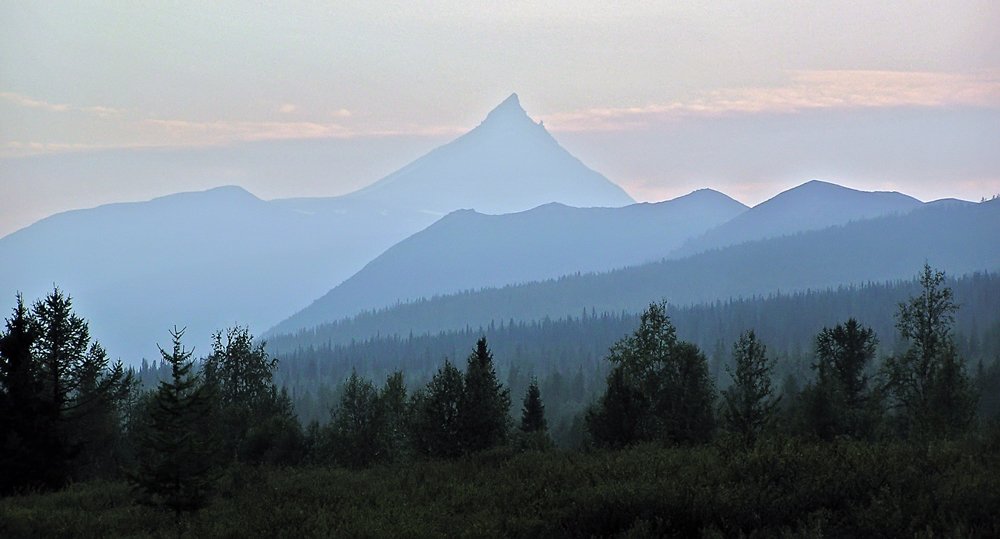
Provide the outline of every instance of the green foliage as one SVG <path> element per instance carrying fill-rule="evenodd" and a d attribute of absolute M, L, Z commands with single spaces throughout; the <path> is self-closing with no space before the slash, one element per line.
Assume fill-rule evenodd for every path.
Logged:
<path fill-rule="evenodd" d="M 533 379 L 526 392 L 523 403 L 520 430 L 523 432 L 542 432 L 546 431 L 548 427 L 545 417 L 545 409 L 541 398 L 537 380 Z"/>
<path fill-rule="evenodd" d="M 706 357 L 695 345 L 677 340 L 675 329 L 666 313 L 666 303 L 654 303 L 642 314 L 638 329 L 612 346 L 608 360 L 615 365 L 608 379 L 608 388 L 596 406 L 588 414 L 588 425 L 592 436 L 599 445 L 617 446 L 645 440 L 657 439 L 675 443 L 694 443 L 708 440 L 714 427 L 713 406 L 715 396 Z"/>
<path fill-rule="evenodd" d="M 217 402 L 214 412 L 215 427 L 221 434 L 224 453 L 231 456 L 235 461 L 290 463 L 301 457 L 303 449 L 289 445 L 303 440 L 300 425 L 293 419 L 294 413 L 290 399 L 279 392 L 273 381 L 273 372 L 279 362 L 270 357 L 263 342 L 255 344 L 248 327 L 227 328 L 224 339 L 221 330 L 213 335 L 212 353 L 205 359 L 203 366 L 205 382 L 212 391 Z M 269 447 L 272 439 L 277 447 Z"/>
<path fill-rule="evenodd" d="M 459 427 L 464 451 L 471 452 L 480 451 L 506 443 L 511 425 L 510 412 L 511 402 L 509 389 L 505 388 L 499 381 L 494 367 L 492 354 L 489 349 L 485 338 L 480 338 L 473 353 L 468 357 L 462 394 L 459 407 Z"/>
<path fill-rule="evenodd" d="M 650 444 L 619 451 L 519 453 L 489 451 L 447 461 L 421 461 L 356 470 L 325 467 L 261 468 L 232 473 L 221 482 L 222 495 L 183 523 L 182 534 L 191 537 L 293 536 L 298 537 L 597 537 L 630 536 L 685 537 L 697 536 L 752 537 L 810 536 L 851 537 L 994 537 L 1000 532 L 1000 465 L 995 448 L 980 442 L 947 442 L 930 447 L 850 441 L 823 443 L 780 439 L 760 441 L 752 450 L 729 453 L 714 446 L 670 448 Z M 160 537 L 174 535 L 177 529 L 170 516 L 132 503 L 127 487 L 119 483 L 87 482 L 55 494 L 18 496 L 0 500 L 0 535 L 7 537 L 64 537 L 97 536 Z"/>
<path fill-rule="evenodd" d="M 455 457 L 463 453 L 465 445 L 461 436 L 461 424 L 460 413 L 464 391 L 464 379 L 461 372 L 451 363 L 446 360 L 444 364 L 431 380 L 425 389 L 416 392 L 413 396 L 411 404 L 413 415 L 411 439 L 417 454 L 434 457 Z"/>
<path fill-rule="evenodd" d="M 771 379 L 775 361 L 767 357 L 766 348 L 757 338 L 754 330 L 747 330 L 734 344 L 732 353 L 736 371 L 729 371 L 734 381 L 733 385 L 724 391 L 723 421 L 727 430 L 740 437 L 746 445 L 752 445 L 760 434 L 773 420 L 780 397 L 775 397 Z"/>
<path fill-rule="evenodd" d="M 91 343 L 87 322 L 73 312 L 71 299 L 57 288 L 28 310 L 19 295 L 13 317 L 7 320 L 6 329 L 0 337 L 0 412 L 3 416 L 0 444 L 4 456 L 0 458 L 0 492 L 35 487 L 55 488 L 72 479 L 84 479 L 96 475 L 112 476 L 122 455 L 119 441 L 122 433 L 121 410 L 134 387 L 132 376 L 119 362 L 111 368 L 104 350 L 97 342 Z"/>
<path fill-rule="evenodd" d="M 920 294 L 899 305 L 897 324 L 901 337 L 909 343 L 909 348 L 902 354 L 889 357 L 885 362 L 883 372 L 887 382 L 886 387 L 901 411 L 905 430 L 918 437 L 954 436 L 968 428 L 974 417 L 975 401 L 964 364 L 958 356 L 952 332 L 952 327 L 958 306 L 954 303 L 952 290 L 944 285 L 944 274 L 925 264 L 919 279 L 922 288 Z"/>
<path fill-rule="evenodd" d="M 816 373 L 815 383 L 808 388 L 804 395 L 808 404 L 806 418 L 811 431 L 823 439 L 831 439 L 836 436 L 848 436 L 861 439 L 870 438 L 874 435 L 877 422 L 882 413 L 880 395 L 869 387 L 869 370 L 876 354 L 878 340 L 873 330 L 850 318 L 843 324 L 838 324 L 832 328 L 825 328 L 816 336 L 816 363 L 812 366 Z"/>
<path fill-rule="evenodd" d="M 381 434 L 382 447 L 387 461 L 397 461 L 410 455 L 409 425 L 411 418 L 411 413 L 407 391 L 402 372 L 396 371 L 387 377 L 379 395 L 379 408 L 382 415 L 383 430 Z"/>
<path fill-rule="evenodd" d="M 194 373 L 191 352 L 184 350 L 181 340 L 184 330 L 174 329 L 171 333 L 173 344 L 172 352 L 168 353 L 161 348 L 161 354 L 171 369 L 171 378 L 161 382 L 150 403 L 149 422 L 140 441 L 139 466 L 130 476 L 142 502 L 163 507 L 173 512 L 178 519 L 182 512 L 196 511 L 207 504 L 215 486 L 217 459 L 217 444 L 204 429 L 199 428 L 211 410 L 212 402 L 208 389 Z"/>
<path fill-rule="evenodd" d="M 349 466 L 360 467 L 386 460 L 388 456 L 383 445 L 385 434 L 385 417 L 380 406 L 378 391 L 371 381 L 363 379 L 353 372 L 346 385 L 339 405 L 332 413 L 331 423 L 335 460 L 339 463 Z"/>

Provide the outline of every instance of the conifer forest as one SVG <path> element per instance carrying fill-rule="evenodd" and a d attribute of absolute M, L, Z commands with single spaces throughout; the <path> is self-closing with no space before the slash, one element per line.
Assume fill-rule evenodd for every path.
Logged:
<path fill-rule="evenodd" d="M 160 359 L 133 368 L 114 361 L 73 307 L 72 295 L 58 288 L 33 301 L 16 295 L 0 339 L 0 416 L 2 423 L 0 534 L 5 537 L 138 536 L 585 536 L 997 536 L 1000 525 L 1000 319 L 996 310 L 1000 279 L 992 273 L 953 279 L 925 264 L 914 280 L 677 308 L 655 298 L 641 314 L 583 312 L 581 316 L 529 324 L 507 321 L 435 335 L 379 337 L 343 345 L 286 342 L 266 343 L 240 325 L 217 331 L 208 354 L 197 358 L 185 344 L 183 326 L 166 331 Z"/>

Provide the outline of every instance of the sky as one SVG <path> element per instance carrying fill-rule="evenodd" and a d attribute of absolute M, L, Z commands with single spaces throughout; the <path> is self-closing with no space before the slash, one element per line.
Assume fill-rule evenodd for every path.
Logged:
<path fill-rule="evenodd" d="M 569 151 L 644 202 L 661 200 L 710 186 L 751 205 L 814 177 L 866 190 L 900 190 L 924 200 L 951 197 L 978 200 L 1000 192 L 1000 1 L 892 1 L 626 2 L 419 2 L 61 2 L 0 0 L 0 236 L 58 211 L 236 183 L 263 198 L 339 195 L 360 188 L 478 124 L 490 109 L 516 90 L 529 114 L 542 122 Z"/>

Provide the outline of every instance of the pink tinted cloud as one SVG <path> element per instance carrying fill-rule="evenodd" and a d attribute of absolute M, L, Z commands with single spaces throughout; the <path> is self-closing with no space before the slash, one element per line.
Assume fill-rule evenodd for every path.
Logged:
<path fill-rule="evenodd" d="M 125 110 L 104 106 L 77 106 L 61 103 L 52 103 L 20 94 L 11 92 L 0 92 L 0 98 L 21 107 L 44 110 L 50 112 L 68 112 L 72 111 L 88 113 L 104 117 L 122 113 Z"/>
<path fill-rule="evenodd" d="M 812 71 L 792 71 L 788 83 L 773 87 L 728 88 L 710 91 L 696 99 L 622 108 L 596 108 L 552 114 L 544 117 L 547 126 L 556 131 L 617 131 L 633 129 L 682 117 L 764 113 L 792 113 L 804 110 L 826 108 L 856 108 L 912 106 L 923 107 L 971 106 L 1000 108 L 1000 69 L 969 74 L 920 72 L 842 70 Z"/>

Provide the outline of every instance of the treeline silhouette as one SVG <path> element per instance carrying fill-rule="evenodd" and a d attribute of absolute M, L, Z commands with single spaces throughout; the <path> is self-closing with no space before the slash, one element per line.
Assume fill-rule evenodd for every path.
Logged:
<path fill-rule="evenodd" d="M 584 311 L 577 317 L 531 321 L 498 320 L 486 325 L 428 335 L 376 336 L 341 345 L 322 342 L 322 327 L 310 336 L 278 337 L 267 344 L 280 360 L 275 376 L 280 386 L 287 388 L 302 421 L 327 422 L 329 409 L 337 404 L 343 382 L 352 372 L 379 381 L 398 369 L 406 372 L 408 383 L 415 387 L 429 380 L 445 358 L 463 358 L 470 343 L 485 335 L 495 352 L 498 373 L 515 394 L 522 394 L 534 376 L 546 398 L 553 438 L 558 445 L 569 447 L 579 444 L 582 426 L 580 415 L 602 390 L 609 367 L 604 359 L 612 345 L 639 325 L 639 314 Z M 695 344 L 708 355 L 710 376 L 721 390 L 729 385 L 730 346 L 750 327 L 777 360 L 774 373 L 779 385 L 799 389 L 812 379 L 816 335 L 822 330 L 853 317 L 867 324 L 879 337 L 877 357 L 900 352 L 904 345 L 895 328 L 898 304 L 921 290 L 917 279 L 884 283 L 872 283 L 835 289 L 739 299 L 687 307 L 668 306 L 669 315 L 681 339 Z M 1000 354 L 1000 274 L 977 273 L 946 281 L 960 308 L 955 314 L 954 339 L 960 353 L 973 371 L 990 380 Z M 980 401 L 981 416 L 1000 414 L 1000 398 L 988 393 Z M 155 380 L 159 375 L 154 365 L 140 368 L 142 379 Z"/>
<path fill-rule="evenodd" d="M 183 347 L 183 330 L 173 329 L 171 350 L 161 350 L 161 367 L 136 371 L 108 363 L 105 351 L 90 339 L 86 321 L 73 314 L 71 299 L 57 289 L 28 308 L 20 296 L 0 338 L 0 412 L 4 449 L 0 472 L 4 495 L 64 487 L 71 482 L 101 478 L 128 482 L 132 493 L 125 499 L 167 509 L 180 528 L 183 514 L 207 507 L 227 488 L 231 495 L 265 476 L 242 471 L 248 466 L 331 466 L 351 468 L 410 466 L 426 471 L 426 462 L 457 459 L 492 468 L 491 458 L 531 467 L 516 454 L 550 450 L 555 432 L 561 444 L 590 452 L 657 444 L 700 458 L 704 478 L 681 477 L 684 488 L 735 481 L 742 488 L 780 488 L 787 502 L 802 511 L 779 510 L 768 495 L 752 507 L 711 508 L 727 518 L 706 514 L 713 502 L 683 507 L 631 491 L 621 500 L 575 498 L 569 507 L 590 507 L 574 517 L 522 524 L 512 532 L 559 530 L 562 535 L 605 535 L 631 530 L 651 534 L 703 532 L 708 526 L 722 533 L 803 530 L 814 525 L 849 534 L 871 529 L 870 517 L 884 503 L 900 504 L 905 497 L 938 485 L 942 472 L 962 480 L 949 486 L 956 497 L 990 499 L 991 483 L 971 480 L 965 467 L 972 461 L 994 470 L 998 431 L 996 408 L 983 407 L 1000 389 L 1000 360 L 986 361 L 996 326 L 996 277 L 979 275 L 952 282 L 926 264 L 915 283 L 782 297 L 689 309 L 689 316 L 718 315 L 734 305 L 760 315 L 776 305 L 839 303 L 868 291 L 890 298 L 901 288 L 909 295 L 891 303 L 894 328 L 886 335 L 852 315 L 814 331 L 797 367 L 808 374 L 780 373 L 782 358 L 769 346 L 768 331 L 717 316 L 717 327 L 740 327 L 734 340 L 715 337 L 713 357 L 687 338 L 665 302 L 652 303 L 637 318 L 606 315 L 532 325 L 502 324 L 491 331 L 532 337 L 521 343 L 544 343 L 546 337 L 576 335 L 578 351 L 597 347 L 591 329 L 615 335 L 600 364 L 573 363 L 571 346 L 537 370 L 507 358 L 507 384 L 498 370 L 488 336 L 467 340 L 464 368 L 440 359 L 428 378 L 417 378 L 387 360 L 363 371 L 388 373 L 373 379 L 349 362 L 320 364 L 317 356 L 276 358 L 243 327 L 215 333 L 211 354 L 198 361 Z M 920 498 L 916 505 L 898 511 L 924 511 L 893 529 L 917 531 L 921 522 L 954 532 L 988 533 L 1000 524 L 976 503 L 963 505 Z M 315 379 L 349 368 L 324 419 L 303 421 L 295 412 L 296 385 L 275 379 L 304 366 Z M 560 463 L 538 454 L 544 466 L 520 481 L 540 489 L 547 473 L 563 481 L 590 465 Z M 848 465 L 826 464 L 829 482 L 857 481 L 828 492 L 807 479 L 806 464 L 822 461 L 824 452 Z M 918 470 L 889 465 L 900 477 L 863 478 L 881 459 L 910 455 L 927 466 Z M 963 345 L 956 330 L 963 313 L 955 289 L 963 287 L 978 294 L 980 312 L 967 323 Z M 552 428 L 553 408 L 570 418 L 561 431 Z M 860 498 L 876 505 L 863 511 L 844 504 Z M 623 453 L 629 467 L 647 458 L 641 453 Z M 801 519 L 820 510 L 828 512 L 821 522 Z M 156 387 L 143 387 L 141 379 L 156 374 Z M 650 478 L 631 476 L 636 485 L 650 485 Z M 668 457 L 674 470 L 686 457 Z M 379 346 L 404 340 L 369 340 Z M 970 349 L 981 355 L 975 363 L 966 354 Z M 632 320 L 623 335 L 614 329 Z M 726 372 L 724 384 L 712 371 Z"/>

